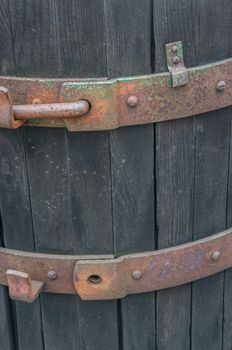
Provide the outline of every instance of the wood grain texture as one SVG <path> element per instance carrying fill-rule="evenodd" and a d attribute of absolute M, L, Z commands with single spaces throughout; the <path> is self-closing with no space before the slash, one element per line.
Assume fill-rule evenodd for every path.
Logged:
<path fill-rule="evenodd" d="M 10 305 L 8 289 L 7 287 L 1 285 L 0 288 L 0 308 L 1 312 L 0 317 L 0 339 L 1 349 L 4 350 L 15 350 L 14 333 L 12 318 L 12 315 Z M 2 219 L 0 214 L 0 246 L 4 248 L 3 230 Z"/>
<path fill-rule="evenodd" d="M 186 120 L 150 125 L 125 128 L 111 132 L 71 133 L 61 129 L 26 128 L 14 131 L 0 130 L 0 203 L 3 226 L 0 240 L 6 247 L 32 251 L 73 254 L 104 254 L 113 253 L 117 256 L 129 253 L 169 247 L 216 233 L 232 225 L 231 112 L 229 108 Z M 94 0 L 2 0 L 0 4 L 0 74 L 24 76 L 65 77 L 111 77 L 166 71 L 165 44 L 177 40 L 183 41 L 185 62 L 187 67 L 232 57 L 231 25 L 232 5 L 231 0 Z M 9 303 L 7 288 L 0 287 L 0 350 L 133 350 L 223 350 L 232 350 L 232 318 L 231 313 L 232 271 L 223 273 L 180 287 L 148 294 L 129 296 L 121 301 L 82 302 L 77 296 L 55 295 L 43 295 L 32 305 L 15 302 Z"/>
<path fill-rule="evenodd" d="M 158 244 L 157 249 L 178 245 L 192 240 L 193 228 L 192 224 L 193 218 L 193 196 L 194 174 L 194 121 L 192 117 L 187 120 L 183 120 L 158 124 L 155 126 L 156 146 L 155 166 L 156 170 L 157 216 Z M 197 2 L 180 0 L 174 1 L 169 0 L 155 1 L 153 10 L 155 55 L 155 72 L 167 71 L 165 52 L 165 44 L 178 40 L 182 41 L 184 49 L 184 58 L 187 66 L 195 66 L 197 39 L 195 33 L 196 19 L 192 14 Z M 158 350 L 165 350 L 190 349 L 191 305 L 191 285 L 187 285 L 158 292 L 157 297 L 157 337 L 156 342 Z"/>
<path fill-rule="evenodd" d="M 232 347 L 232 336 L 231 338 L 232 330 L 232 315 L 231 311 L 232 305 L 232 269 L 228 269 L 225 273 L 224 294 L 224 302 L 223 335 L 223 350 L 230 350 Z M 228 178 L 227 201 L 227 218 L 226 223 L 228 228 L 232 226 L 232 141 L 231 134 L 232 136 L 231 129 L 232 125 L 231 123 L 230 132 L 230 144 L 229 157 Z M 228 116 L 231 120 L 231 108 L 228 112 Z"/>
<path fill-rule="evenodd" d="M 8 44 L 12 42 L 12 36 L 9 15 L 8 5 L 7 1 L 3 0 L 0 4 L 0 31 L 6 34 L 0 36 L 0 70 L 1 74 L 10 74 L 14 69 L 14 59 L 12 47 L 13 46 Z M 13 332 L 12 327 L 13 329 L 9 300 L 8 295 L 8 291 L 6 287 L 0 286 L 0 308 L 1 312 L 0 321 L 0 342 L 2 350 L 14 350 Z M 3 227 L 1 214 L 0 217 L 0 246 L 4 246 Z M 0 199 L 0 209 L 4 205 Z M 0 135 L 1 138 L 1 132 Z"/>
<path fill-rule="evenodd" d="M 226 220 L 227 185 L 228 179 L 229 144 L 230 132 L 230 113 L 228 109 L 225 109 L 201 116 L 196 118 L 195 135 L 196 142 L 195 165 L 194 226 L 194 239 L 198 239 L 219 232 L 225 228 Z M 206 279 L 193 283 L 192 298 L 192 349 L 195 350 L 208 348 L 217 350 L 222 348 L 223 320 L 224 274 L 222 273 Z M 227 0 L 220 2 L 208 0 L 210 1 L 199 1 L 198 14 L 199 21 L 198 30 L 198 64 L 207 63 L 207 62 L 230 57 L 232 53 L 231 48 L 230 29 L 232 4 Z"/>
<path fill-rule="evenodd" d="M 0 177 L 1 181 L 0 190 L 1 206 L 4 234 L 4 242 L 6 247 L 24 250 L 33 251 L 34 246 L 33 230 L 30 207 L 30 199 L 27 178 L 27 171 L 25 157 L 25 151 L 23 141 L 23 130 L 16 131 L 1 130 L 0 145 L 1 149 L 0 168 Z M 34 304 L 30 305 L 18 302 L 15 303 L 15 324 L 17 328 L 18 339 L 14 339 L 18 344 L 19 349 L 25 349 L 30 348 L 33 344 L 34 349 L 39 350 L 42 348 L 42 331 L 40 307 L 40 303 L 38 299 Z"/>
<path fill-rule="evenodd" d="M 210 115 L 198 118 L 196 126 L 196 160 L 195 179 L 194 222 L 194 238 L 198 239 L 223 230 L 225 226 L 226 198 L 228 159 L 229 128 L 228 125 L 229 119 L 224 110 Z M 223 272 L 216 275 L 193 283 L 192 300 L 192 348 L 196 349 L 209 347 L 213 349 L 221 349 L 222 343 L 223 294 Z"/>
<path fill-rule="evenodd" d="M 154 248 L 154 181 L 153 174 L 154 152 L 153 125 L 125 128 L 111 132 L 110 146 L 111 156 L 113 220 L 115 247 L 116 256 L 132 252 L 146 251 Z M 112 78 L 118 76 L 151 73 L 151 1 L 131 0 L 109 1 L 105 0 L 106 18 L 108 77 Z M 153 349 L 155 345 L 155 302 L 154 293 L 130 296 L 119 302 L 121 321 L 121 345 L 123 349 Z"/>
<path fill-rule="evenodd" d="M 24 131 L 29 186 L 35 245 L 36 251 L 59 253 L 75 253 L 86 254 L 95 252 L 100 254 L 112 252 L 113 246 L 111 207 L 111 199 L 109 145 L 109 134 L 105 133 L 98 134 L 94 133 L 89 134 L 69 133 L 64 130 L 28 129 Z M 12 2 L 12 22 L 15 35 L 14 44 L 16 59 L 17 75 L 31 75 L 60 77 L 69 76 L 101 76 L 106 74 L 106 61 L 103 2 L 97 0 L 97 7 L 90 1 L 70 1 L 65 2 L 51 1 L 24 1 Z M 118 336 L 117 331 L 117 302 L 96 303 L 92 302 L 81 302 L 77 296 L 41 295 L 41 302 L 44 344 L 44 349 L 59 349 L 117 349 Z M 94 334 L 102 334 L 97 339 Z M 23 47 L 25 40 L 28 44 Z"/>
<path fill-rule="evenodd" d="M 4 233 L 4 240 L 5 246 L 9 248 L 24 249 L 30 251 L 34 251 L 34 246 L 33 231 L 30 208 L 30 201 L 27 177 L 27 170 L 23 137 L 23 130 L 15 131 L 1 130 L 0 138 L 1 150 L 0 179 L 1 183 L 0 188 L 1 208 Z M 18 329 L 14 336 L 13 344 L 17 344 L 18 349 L 34 348 L 36 350 L 41 350 L 43 342 L 42 337 L 40 302 L 38 301 L 31 306 L 20 303 L 12 303 L 14 312 L 13 315 L 14 327 Z M 15 54 L 13 44 L 13 39 L 12 24 L 10 14 L 9 2 L 3 1 L 0 6 L 1 26 L 2 33 L 0 41 L 2 49 L 0 57 L 1 67 L 1 74 L 13 75 L 16 74 L 15 59 Z"/>

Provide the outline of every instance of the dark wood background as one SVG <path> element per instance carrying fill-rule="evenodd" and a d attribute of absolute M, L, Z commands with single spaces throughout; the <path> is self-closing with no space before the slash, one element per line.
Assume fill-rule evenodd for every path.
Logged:
<path fill-rule="evenodd" d="M 127 253 L 158 249 L 175 245 L 216 233 L 232 225 L 231 109 L 225 109 L 195 118 L 159 124 L 125 128 L 110 132 L 71 133 L 63 129 L 23 128 L 16 131 L 0 130 L 0 203 L 2 223 L 0 227 L 0 244 L 6 247 L 38 252 L 96 254 L 113 253 L 117 256 Z M 7 75 L 46 77 L 111 77 L 167 71 L 164 44 L 177 40 L 183 41 L 185 62 L 188 67 L 232 57 L 232 0 L 18 0 L 0 0 L 0 74 Z M 120 301 L 83 302 L 77 296 L 43 295 L 32 305 L 9 301 L 7 289 L 0 286 L 0 350 L 214 350 L 232 350 L 232 271 L 227 271 L 209 278 L 180 287 L 158 292 L 128 297 Z"/>

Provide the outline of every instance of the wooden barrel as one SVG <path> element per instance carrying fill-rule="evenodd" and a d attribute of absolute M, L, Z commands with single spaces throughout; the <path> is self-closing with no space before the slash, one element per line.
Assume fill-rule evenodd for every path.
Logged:
<path fill-rule="evenodd" d="M 231 154 L 231 108 L 227 108 L 194 117 L 153 124 L 126 127 L 111 131 L 71 132 L 63 128 L 24 127 L 14 130 L 0 129 L 0 199 L 1 217 L 0 242 L 3 247 L 32 252 L 63 254 L 112 254 L 116 257 L 126 254 L 162 249 L 213 235 L 231 226 L 232 219 Z M 228 0 L 106 0 L 2 0 L 0 4 L 0 74 L 5 76 L 59 78 L 113 78 L 123 76 L 133 76 L 167 71 L 165 44 L 181 40 L 183 45 L 185 65 L 191 67 L 232 57 L 231 23 L 232 19 L 232 2 Z M 83 301 L 78 295 L 44 293 L 32 304 L 9 300 L 8 287 L 0 286 L 0 350 L 165 350 L 232 350 L 232 282 L 231 271 L 227 270 L 198 281 L 169 289 L 128 296 L 120 300 Z"/>

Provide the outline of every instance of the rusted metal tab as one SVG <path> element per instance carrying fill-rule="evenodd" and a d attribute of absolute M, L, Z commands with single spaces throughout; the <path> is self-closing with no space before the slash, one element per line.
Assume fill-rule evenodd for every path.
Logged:
<path fill-rule="evenodd" d="M 168 70 L 169 70 L 172 76 L 172 83 L 173 87 L 176 87 L 186 85 L 188 82 L 188 72 L 184 64 L 183 49 L 181 40 L 173 43 L 166 44 L 166 54 Z"/>
<path fill-rule="evenodd" d="M 10 294 L 13 299 L 31 302 L 37 297 L 39 292 L 74 294 L 78 293 L 83 300 L 98 300 L 122 298 L 129 294 L 142 293 L 176 286 L 209 276 L 226 269 L 232 267 L 232 227 L 231 229 L 204 239 L 170 248 L 156 251 L 126 255 L 115 259 L 112 255 L 90 256 L 77 256 L 31 253 L 17 251 L 0 248 L 0 284 L 9 285 Z"/>
<path fill-rule="evenodd" d="M 85 261 L 78 261 L 75 270 L 75 283 L 76 289 L 81 298 L 85 300 L 91 300 L 114 299 L 122 298 L 130 294 L 149 292 L 181 285 L 190 282 L 209 276 L 232 266 L 232 231 L 231 229 L 220 234 L 194 242 L 167 249 L 144 253 L 123 256 L 117 259 L 101 261 L 97 260 Z"/>
<path fill-rule="evenodd" d="M 7 77 L 0 77 L 0 86 L 5 87 L 0 89 L 0 127 L 16 128 L 23 124 L 30 126 L 59 127 L 66 127 L 71 131 L 109 130 L 124 126 L 146 124 L 178 119 L 192 116 L 226 107 L 232 105 L 232 59 L 187 69 L 188 77 L 188 85 L 184 68 L 181 44 L 177 42 L 177 50 L 180 61 L 176 65 L 176 71 L 150 75 L 109 80 L 103 79 L 98 80 L 34 79 Z M 168 44 L 167 49 L 170 53 L 170 60 L 175 58 L 173 44 Z"/>
<path fill-rule="evenodd" d="M 9 288 L 9 292 L 11 299 L 21 301 L 27 302 L 31 303 L 35 301 L 39 294 L 42 290 L 44 283 L 39 281 L 33 281 L 27 273 L 19 271 L 11 270 L 7 270 L 6 274 Z"/>

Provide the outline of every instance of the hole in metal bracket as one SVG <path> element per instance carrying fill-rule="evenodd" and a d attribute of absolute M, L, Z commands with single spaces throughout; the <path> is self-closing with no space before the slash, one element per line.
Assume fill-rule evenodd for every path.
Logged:
<path fill-rule="evenodd" d="M 90 275 L 88 278 L 88 282 L 90 282 L 92 284 L 98 284 L 102 282 L 102 278 L 98 275 Z"/>

